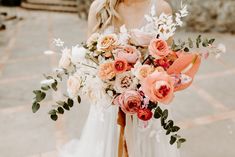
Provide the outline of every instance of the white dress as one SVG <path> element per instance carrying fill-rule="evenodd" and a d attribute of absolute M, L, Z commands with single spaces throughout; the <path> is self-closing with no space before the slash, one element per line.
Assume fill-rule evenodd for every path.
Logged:
<path fill-rule="evenodd" d="M 110 101 L 105 97 L 101 97 L 99 101 L 94 104 L 90 105 L 90 111 L 80 138 L 81 139 L 73 140 L 64 146 L 59 152 L 59 157 L 118 157 L 118 150 L 119 134 L 120 128 L 118 124 L 117 125 L 118 106 L 110 106 Z M 169 145 L 169 137 L 165 135 L 165 131 L 161 128 L 160 120 L 155 119 L 151 120 L 147 123 L 141 122 L 135 115 L 132 120 L 131 117 L 127 115 L 126 120 L 125 137 L 126 139 L 129 157 L 180 157 L 179 152 L 176 146 Z M 153 2 L 154 6 L 156 4 L 154 0 Z"/>

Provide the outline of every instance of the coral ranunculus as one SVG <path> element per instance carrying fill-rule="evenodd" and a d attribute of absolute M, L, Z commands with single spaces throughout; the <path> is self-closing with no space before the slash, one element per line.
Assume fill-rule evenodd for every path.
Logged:
<path fill-rule="evenodd" d="M 157 59 L 167 56 L 170 52 L 170 50 L 169 49 L 166 41 L 159 39 L 153 39 L 150 43 L 149 47 L 149 51 L 150 55 Z"/>
<path fill-rule="evenodd" d="M 138 110 L 139 110 L 143 99 L 142 96 L 136 91 L 132 90 L 130 91 L 126 91 L 117 97 L 115 98 L 114 103 L 115 105 L 119 105 L 124 113 L 129 114 L 136 114 Z"/>
<path fill-rule="evenodd" d="M 176 59 L 174 63 L 171 65 L 167 71 L 167 73 L 171 75 L 172 74 L 179 74 L 181 73 L 186 75 L 192 78 L 192 79 L 189 83 L 183 84 L 175 88 L 175 91 L 177 91 L 185 89 L 190 86 L 192 82 L 194 77 L 198 70 L 201 62 L 201 58 L 200 56 L 196 54 L 181 53 L 178 55 L 178 59 Z"/>
<path fill-rule="evenodd" d="M 147 121 L 151 119 L 153 115 L 152 111 L 149 109 L 145 108 L 143 109 L 139 109 L 137 113 L 138 118 L 144 121 Z"/>
<path fill-rule="evenodd" d="M 174 96 L 174 80 L 165 72 L 157 72 L 157 71 L 151 74 L 142 81 L 141 86 L 142 84 L 142 89 L 145 94 L 151 101 L 156 102 L 160 102 L 164 104 L 167 104 L 171 102 Z"/>

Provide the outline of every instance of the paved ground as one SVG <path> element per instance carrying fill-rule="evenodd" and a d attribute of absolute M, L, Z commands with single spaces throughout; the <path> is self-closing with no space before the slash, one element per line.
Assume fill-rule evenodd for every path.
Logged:
<path fill-rule="evenodd" d="M 41 74 L 50 71 L 57 63 L 57 55 L 49 57 L 42 54 L 44 50 L 53 49 L 51 42 L 54 37 L 60 37 L 69 45 L 74 45 L 82 41 L 86 38 L 86 23 L 79 20 L 75 14 L 65 14 L 41 12 L 34 12 L 17 9 L 7 9 L 12 14 L 16 13 L 24 19 L 20 21 L 7 22 L 8 27 L 6 32 L 0 32 L 0 134 L 0 157 L 55 157 L 57 148 L 73 138 L 79 137 L 87 112 L 87 107 L 76 107 L 68 114 L 55 123 L 48 118 L 47 112 L 48 108 L 52 101 L 56 96 L 52 95 L 43 106 L 40 112 L 37 114 L 31 114 L 31 99 L 33 96 L 31 91 L 39 86 L 39 82 L 42 78 Z M 187 137 L 188 141 L 181 150 L 182 157 L 235 157 L 235 106 L 234 102 L 235 98 L 235 52 L 235 36 L 218 34 L 206 34 L 209 36 L 215 36 L 219 41 L 225 43 L 228 49 L 228 53 L 219 60 L 211 59 L 202 65 L 201 69 L 193 85 L 187 90 L 178 94 L 173 104 L 173 112 L 178 123 L 183 129 L 181 133 Z M 181 32 L 178 36 L 183 36 Z M 194 35 L 189 32 L 188 35 Z"/>

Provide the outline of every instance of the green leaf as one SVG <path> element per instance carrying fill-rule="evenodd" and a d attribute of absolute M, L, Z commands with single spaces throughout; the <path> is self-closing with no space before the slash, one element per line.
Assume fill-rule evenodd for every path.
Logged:
<path fill-rule="evenodd" d="M 170 119 L 167 123 L 167 126 L 168 124 L 170 128 L 172 128 L 174 124 L 175 123 L 171 120 Z"/>
<path fill-rule="evenodd" d="M 36 95 L 41 93 L 41 90 L 35 90 L 32 92 Z"/>
<path fill-rule="evenodd" d="M 49 90 L 50 88 L 50 86 L 46 85 L 47 86 L 42 86 L 41 89 L 45 91 Z"/>
<path fill-rule="evenodd" d="M 171 136 L 170 141 L 171 146 L 172 145 L 176 142 L 177 138 L 175 136 Z"/>
<path fill-rule="evenodd" d="M 48 114 L 52 115 L 56 115 L 57 111 L 55 109 L 51 109 L 53 110 L 50 110 Z"/>
<path fill-rule="evenodd" d="M 52 120 L 56 121 L 58 118 L 59 117 L 55 114 L 56 115 L 52 115 L 50 116 Z"/>
<path fill-rule="evenodd" d="M 199 35 L 196 40 L 196 45 L 198 49 L 200 46 L 200 44 L 202 40 L 201 39 L 201 35 Z"/>
<path fill-rule="evenodd" d="M 79 95 L 77 98 L 78 103 L 81 103 L 81 97 Z"/>
<path fill-rule="evenodd" d="M 211 44 L 213 44 L 215 40 L 216 39 L 210 39 L 208 43 Z"/>
<path fill-rule="evenodd" d="M 66 103 L 64 103 L 63 108 L 66 110 L 70 110 L 69 105 Z"/>
<path fill-rule="evenodd" d="M 171 129 L 168 129 L 166 133 L 166 135 L 169 135 L 171 133 Z"/>
<path fill-rule="evenodd" d="M 189 52 L 190 51 L 188 47 L 185 47 L 184 50 L 185 52 Z"/>
<path fill-rule="evenodd" d="M 162 111 L 160 107 L 158 106 L 155 110 L 154 114 L 154 118 L 159 119 L 162 115 Z"/>
<path fill-rule="evenodd" d="M 193 42 L 191 38 L 188 38 L 189 46 L 191 48 L 193 48 L 194 47 Z"/>
<path fill-rule="evenodd" d="M 45 74 L 42 75 L 47 79 L 53 79 L 53 77 L 52 76 L 48 76 Z"/>
<path fill-rule="evenodd" d="M 63 114 L 64 114 L 64 109 L 62 107 L 58 107 L 57 109 L 58 113 Z"/>
<path fill-rule="evenodd" d="M 210 44 L 209 43 L 208 39 L 204 39 L 203 43 L 202 44 L 203 47 L 206 47 Z"/>
<path fill-rule="evenodd" d="M 168 110 L 166 108 L 163 112 L 163 118 L 166 119 L 168 118 Z"/>
<path fill-rule="evenodd" d="M 176 132 L 180 130 L 180 127 L 176 126 L 173 126 L 172 128 L 172 132 Z"/>
<path fill-rule="evenodd" d="M 40 109 L 40 104 L 38 102 L 34 102 L 32 106 L 32 112 L 35 113 Z"/>
<path fill-rule="evenodd" d="M 73 100 L 69 98 L 67 101 L 67 103 L 69 107 L 73 107 L 74 101 Z"/>
<path fill-rule="evenodd" d="M 39 91 L 41 92 L 39 93 L 37 93 L 35 98 L 36 102 L 40 102 L 45 99 L 46 95 L 46 93 L 44 92 Z"/>
<path fill-rule="evenodd" d="M 152 110 L 152 109 L 156 108 L 158 104 L 150 101 L 148 105 L 148 109 Z"/>
<path fill-rule="evenodd" d="M 55 81 L 51 86 L 54 91 L 57 91 L 57 85 L 58 83 L 56 79 Z"/>
<path fill-rule="evenodd" d="M 57 101 L 56 103 L 61 106 L 62 106 L 66 103 L 63 101 Z"/>
<path fill-rule="evenodd" d="M 180 138 L 178 141 L 182 143 L 186 142 L 186 139 L 184 138 Z"/>
<path fill-rule="evenodd" d="M 164 118 L 161 117 L 161 124 L 163 127 L 164 129 L 166 127 L 166 123 Z"/>

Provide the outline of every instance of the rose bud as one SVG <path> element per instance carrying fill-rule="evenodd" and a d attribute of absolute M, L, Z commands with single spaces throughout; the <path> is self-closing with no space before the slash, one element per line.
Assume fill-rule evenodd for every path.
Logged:
<path fill-rule="evenodd" d="M 137 113 L 138 118 L 144 121 L 147 121 L 151 119 L 153 115 L 153 113 L 151 112 L 152 111 L 146 108 L 142 108 L 144 109 L 139 109 Z"/>

